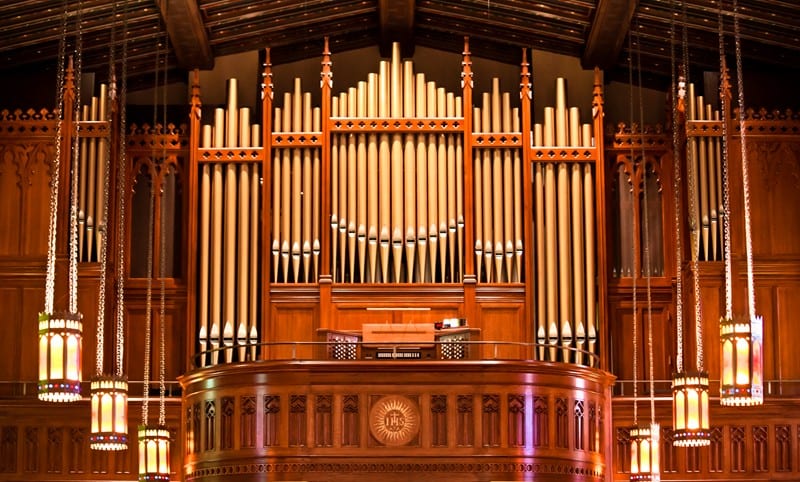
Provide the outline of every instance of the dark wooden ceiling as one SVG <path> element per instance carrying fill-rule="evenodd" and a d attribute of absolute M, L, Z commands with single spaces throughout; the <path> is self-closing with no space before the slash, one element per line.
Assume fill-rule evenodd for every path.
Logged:
<path fill-rule="evenodd" d="M 156 53 L 166 38 L 164 17 L 170 26 L 171 48 L 167 56 L 170 75 L 183 80 L 186 69 L 195 66 L 208 67 L 215 57 L 271 46 L 273 64 L 321 55 L 324 36 L 329 36 L 331 53 L 379 44 L 386 30 L 409 25 L 407 43 L 461 53 L 464 35 L 469 35 L 472 55 L 518 64 L 522 46 L 581 58 L 586 69 L 599 62 L 609 77 L 627 78 L 628 36 L 630 32 L 635 66 L 639 64 L 646 79 L 660 81 L 670 78 L 670 27 L 677 28 L 676 51 L 682 51 L 681 34 L 685 19 L 687 30 L 687 47 L 694 72 L 719 69 L 718 20 L 719 0 L 536 0 L 310 0 L 302 1 L 280 0 L 68 0 L 68 49 L 73 49 L 77 20 L 80 16 L 83 45 L 83 68 L 103 78 L 108 70 L 109 42 L 114 30 L 118 47 L 123 43 L 122 24 L 127 24 L 129 86 L 152 85 L 152 74 L 156 66 Z M 60 0 L 5 0 L 0 3 L 0 76 L 4 72 L 51 71 L 55 68 L 64 9 Z M 800 72 L 800 3 L 796 0 L 739 0 L 742 45 L 745 68 L 770 70 Z M 733 0 L 722 0 L 727 53 L 733 53 Z M 393 8 L 407 17 L 393 23 L 385 10 L 396 1 Z"/>

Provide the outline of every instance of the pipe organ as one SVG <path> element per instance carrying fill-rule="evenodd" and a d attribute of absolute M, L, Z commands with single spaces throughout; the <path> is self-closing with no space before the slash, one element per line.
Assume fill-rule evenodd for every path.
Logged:
<path fill-rule="evenodd" d="M 383 310 L 392 319 L 426 320 L 425 316 L 462 317 L 491 336 L 537 345 L 525 358 L 589 365 L 597 360 L 603 281 L 596 278 L 601 269 L 596 247 L 602 231 L 602 170 L 596 169 L 602 152 L 600 79 L 596 71 L 591 123 L 582 123 L 579 107 L 567 107 L 566 80 L 558 79 L 555 107 L 544 107 L 544 123 L 531 125 L 531 84 L 524 52 L 519 96 L 502 88 L 498 77 L 473 97 L 471 64 L 466 40 L 461 92 L 452 92 L 415 69 L 413 61 L 401 58 L 398 44 L 364 79 L 333 92 L 331 63 L 326 43 L 322 64 L 321 105 L 315 106 L 299 77 L 290 92 L 274 93 L 268 48 L 262 83 L 262 124 L 250 123 L 250 110 L 237 104 L 236 80 L 229 81 L 227 105 L 216 108 L 213 121 L 200 127 L 200 86 L 195 75 L 189 200 L 196 214 L 188 229 L 197 233 L 197 245 L 190 248 L 189 286 L 197 298 L 189 313 L 196 321 L 195 363 L 201 366 L 268 357 L 272 352 L 256 350 L 256 343 L 297 340 L 277 319 L 284 305 L 300 295 L 313 318 L 308 327 L 350 329 L 361 326 L 343 310 Z M 481 325 L 482 303 L 505 296 L 513 303 L 513 326 Z M 428 315 L 403 315 L 407 309 L 422 309 Z M 382 292 L 395 299 L 381 307 Z M 357 311 L 364 320 L 374 320 L 368 311 Z"/>
<path fill-rule="evenodd" d="M 199 248 L 197 305 L 198 341 L 201 353 L 210 350 L 209 356 L 199 361 L 200 365 L 255 359 L 260 305 L 260 284 L 259 280 L 261 251 L 261 163 L 251 160 L 263 154 L 260 124 L 251 123 L 249 107 L 238 107 L 238 92 L 236 79 L 230 79 L 228 83 L 226 107 L 215 108 L 213 123 L 202 125 L 199 153 L 198 243 Z M 236 155 L 222 156 L 222 150 L 233 151 Z"/>
<path fill-rule="evenodd" d="M 689 84 L 688 95 L 687 127 L 688 141 L 687 151 L 689 158 L 687 165 L 687 176 L 695 209 L 690 214 L 690 229 L 697 230 L 698 240 L 696 252 L 692 253 L 692 257 L 701 261 L 710 261 L 721 260 L 723 256 L 723 219 L 724 212 L 722 194 L 723 189 L 722 158 L 722 123 L 719 110 L 715 109 L 702 95 L 695 95 L 695 84 Z"/>

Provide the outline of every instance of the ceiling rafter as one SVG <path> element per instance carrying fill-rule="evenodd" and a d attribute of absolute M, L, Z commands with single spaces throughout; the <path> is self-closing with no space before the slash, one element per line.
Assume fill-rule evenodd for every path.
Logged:
<path fill-rule="evenodd" d="M 212 69 L 214 65 L 214 57 L 203 20 L 196 0 L 155 0 L 160 12 L 176 56 L 179 67 L 186 69 Z"/>
<path fill-rule="evenodd" d="M 625 39 L 628 33 L 633 15 L 638 3 L 638 0 L 599 0 L 586 42 L 586 46 L 581 59 L 582 66 L 587 69 L 597 67 L 608 69 L 617 63 Z"/>

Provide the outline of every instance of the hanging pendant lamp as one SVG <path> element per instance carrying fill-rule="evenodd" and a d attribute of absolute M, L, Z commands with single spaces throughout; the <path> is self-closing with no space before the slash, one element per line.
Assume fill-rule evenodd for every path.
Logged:
<path fill-rule="evenodd" d="M 724 224 L 725 250 L 726 312 L 720 321 L 721 363 L 720 404 L 727 406 L 742 406 L 759 405 L 763 403 L 763 319 L 756 315 L 753 272 L 752 237 L 751 230 L 749 176 L 746 143 L 742 60 L 738 2 L 733 0 L 735 53 L 737 78 L 738 102 L 738 119 L 741 154 L 747 277 L 748 311 L 747 316 L 734 316 L 732 308 L 732 274 L 730 244 L 729 168 L 727 147 L 723 150 L 724 167 L 725 171 L 723 192 L 725 215 Z M 723 98 L 727 96 L 727 77 L 723 58 L 723 75 L 721 80 L 726 88 Z M 724 112 L 723 130 L 725 129 L 729 118 L 729 112 Z M 726 97 L 723 108 L 729 110 Z"/>
<path fill-rule="evenodd" d="M 127 378 L 123 373 L 123 354 L 125 342 L 124 307 L 125 257 L 124 232 L 126 209 L 126 159 L 125 142 L 126 122 L 124 108 L 126 100 L 127 52 L 127 3 L 123 15 L 122 78 L 118 105 L 116 90 L 115 59 L 116 28 L 112 28 L 109 49 L 109 111 L 106 120 L 111 127 L 115 105 L 122 113 L 119 119 L 119 134 L 117 172 L 117 195 L 119 206 L 116 253 L 117 267 L 116 274 L 115 335 L 114 339 L 115 371 L 110 375 L 104 373 L 104 318 L 107 251 L 108 235 L 109 170 L 105 169 L 104 190 L 104 204 L 102 210 L 102 226 L 100 251 L 101 277 L 98 304 L 96 375 L 91 382 L 91 415 L 90 448 L 94 450 L 126 450 L 128 446 L 128 385 Z M 106 144 L 106 158 L 111 159 L 111 139 Z M 112 17 L 116 18 L 116 2 L 113 8 Z"/>
<path fill-rule="evenodd" d="M 78 117 L 80 102 L 80 87 L 82 56 L 81 19 L 82 6 L 78 4 L 74 71 L 71 59 L 65 73 L 68 3 L 62 0 L 63 8 L 57 72 L 57 122 L 55 144 L 55 155 L 52 165 L 53 178 L 50 193 L 48 244 L 45 289 L 45 310 L 39 314 L 38 327 L 39 365 L 38 399 L 50 402 L 71 402 L 81 399 L 82 361 L 82 315 L 77 308 L 77 260 L 78 256 L 77 241 L 77 191 L 79 142 L 77 135 L 72 135 L 72 154 L 67 156 L 70 161 L 70 176 L 72 183 L 70 202 L 70 223 L 68 285 L 69 296 L 68 309 L 64 311 L 54 311 L 55 285 L 55 268 L 60 168 L 65 106 L 64 101 L 64 90 L 75 88 L 75 110 L 72 117 L 73 123 Z"/>
<path fill-rule="evenodd" d="M 660 481 L 660 427 L 658 423 L 652 423 L 639 425 L 631 429 L 630 433 L 631 461 L 631 481 Z"/>
<path fill-rule="evenodd" d="M 69 402 L 81 400 L 82 328 L 82 314 L 78 312 L 67 312 L 53 313 L 45 311 L 39 314 L 39 369 L 38 398 L 43 401 L 54 402 Z"/>
<path fill-rule="evenodd" d="M 633 263 L 634 267 L 632 277 L 633 333 L 633 376 L 634 426 L 629 430 L 630 444 L 630 478 L 631 482 L 648 481 L 660 481 L 659 445 L 660 441 L 659 425 L 655 422 L 654 407 L 654 392 L 652 342 L 652 321 L 650 279 L 651 273 L 650 264 L 647 214 L 647 164 L 644 149 L 643 142 L 639 171 L 641 182 L 633 182 L 633 185 L 643 185 L 643 213 L 645 240 L 638 242 L 637 223 L 633 221 Z M 650 423 L 640 423 L 638 419 L 638 316 L 639 312 L 638 301 L 638 279 L 643 273 L 642 264 L 646 265 L 647 297 L 647 309 L 646 316 L 648 328 L 649 383 L 650 401 Z M 634 126 L 633 55 L 632 40 L 629 34 L 628 41 L 628 65 L 630 92 L 629 104 L 630 108 L 630 124 Z M 632 142 L 630 151 L 631 171 L 632 181 L 637 178 L 636 155 Z M 644 121 L 641 109 L 641 64 L 638 65 L 639 77 L 640 122 Z M 636 206 L 633 197 L 639 195 L 636 189 L 631 189 L 631 206 Z M 637 63 L 640 63 L 639 46 L 640 41 L 637 36 Z M 639 255 L 642 245 L 644 250 L 643 260 Z M 634 208 L 634 215 L 639 217 L 639 209 Z"/>
<path fill-rule="evenodd" d="M 677 89 L 673 96 L 673 150 L 675 154 L 673 163 L 674 175 L 673 185 L 675 237 L 676 247 L 676 320 L 677 342 L 676 372 L 672 378 L 672 395 L 673 445 L 686 447 L 693 446 L 704 446 L 710 444 L 709 399 L 709 378 L 703 367 L 702 315 L 698 269 L 698 242 L 697 227 L 693 226 L 690 233 L 691 251 L 691 263 L 694 297 L 694 314 L 696 365 L 694 369 L 684 369 L 683 302 L 683 258 L 681 226 L 682 220 L 682 178 L 681 161 L 691 159 L 679 131 L 679 118 L 685 119 L 686 78 L 689 70 L 686 7 L 684 2 L 683 9 L 683 65 L 677 79 Z M 675 22 L 671 19 L 671 32 L 672 46 L 671 55 L 673 78 L 673 85 L 675 85 Z M 693 214 L 696 210 L 694 184 L 689 182 L 689 212 Z M 687 162 L 687 169 L 693 171 L 695 165 L 693 161 Z M 695 174 L 690 171 L 690 178 Z"/>
<path fill-rule="evenodd" d="M 171 442 L 169 430 L 166 426 L 165 387 L 165 368 L 166 350 L 165 346 L 166 324 L 166 288 L 165 283 L 166 271 L 165 202 L 159 202 L 161 209 L 159 216 L 160 252 L 158 261 L 159 265 L 160 290 L 159 325 L 159 415 L 157 425 L 150 425 L 148 411 L 150 382 L 151 314 L 153 251 L 154 225 L 156 216 L 155 203 L 156 188 L 154 184 L 150 190 L 150 218 L 147 255 L 147 276 L 145 352 L 145 368 L 144 395 L 142 409 L 142 421 L 138 431 L 138 458 L 139 462 L 138 481 L 143 482 L 155 481 L 161 482 L 170 481 L 170 448 Z M 163 40 L 165 48 L 169 39 L 157 37 L 155 80 L 155 87 L 157 94 L 159 89 L 159 72 L 162 55 L 164 67 L 162 92 L 163 96 L 163 127 L 167 125 L 166 91 L 167 87 L 167 54 L 161 50 Z M 152 155 L 154 164 L 160 156 L 162 163 L 162 187 L 166 163 L 166 146 L 159 152 L 154 148 Z M 158 106 L 157 101 L 154 105 L 154 114 L 153 125 L 157 127 L 157 118 Z"/>
<path fill-rule="evenodd" d="M 140 425 L 138 430 L 139 464 L 139 469 L 138 480 L 144 482 L 151 481 L 162 482 L 170 480 L 170 434 L 168 429 L 162 426 L 154 426 Z"/>

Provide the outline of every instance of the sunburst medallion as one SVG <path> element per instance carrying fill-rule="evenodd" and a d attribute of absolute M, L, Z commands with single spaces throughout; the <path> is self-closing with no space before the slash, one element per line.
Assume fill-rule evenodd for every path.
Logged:
<path fill-rule="evenodd" d="M 400 446 L 405 445 L 412 441 L 418 434 L 420 417 L 417 405 L 406 397 L 394 395 L 382 397 L 372 407 L 370 411 L 370 429 L 373 436 L 380 442 L 389 446 Z"/>

